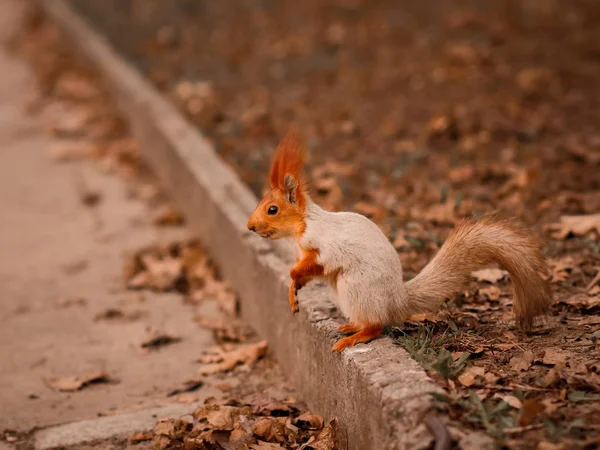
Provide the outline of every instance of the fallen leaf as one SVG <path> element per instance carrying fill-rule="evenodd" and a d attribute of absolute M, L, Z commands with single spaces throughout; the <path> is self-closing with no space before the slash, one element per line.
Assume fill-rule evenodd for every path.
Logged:
<path fill-rule="evenodd" d="M 540 402 L 534 399 L 524 399 L 518 422 L 519 426 L 525 426 L 529 425 L 534 421 L 537 416 L 545 411 L 545 406 Z"/>
<path fill-rule="evenodd" d="M 87 302 L 87 300 L 81 297 L 70 297 L 63 299 L 57 304 L 61 308 L 67 308 L 73 306 L 85 306 Z"/>
<path fill-rule="evenodd" d="M 429 207 L 424 213 L 424 219 L 432 223 L 439 225 L 453 225 L 456 220 L 455 210 L 455 206 L 454 202 L 448 201 L 441 204 L 435 204 Z"/>
<path fill-rule="evenodd" d="M 153 445 L 155 450 L 164 450 L 172 446 L 175 442 L 182 443 L 186 433 L 191 430 L 193 425 L 190 423 L 181 419 L 161 419 L 155 425 L 153 431 L 154 435 L 153 440 Z"/>
<path fill-rule="evenodd" d="M 522 403 L 517 397 L 510 395 L 505 395 L 497 393 L 495 394 L 494 394 L 493 398 L 497 398 L 503 401 L 508 404 L 512 407 L 516 409 L 521 409 L 523 404 Z"/>
<path fill-rule="evenodd" d="M 265 418 L 260 418 L 253 424 L 252 429 L 254 435 L 269 442 L 277 442 L 282 444 L 286 442 L 285 429 L 285 424 L 274 418 L 267 417 Z"/>
<path fill-rule="evenodd" d="M 282 416 L 288 416 L 294 412 L 295 408 L 286 403 L 278 402 L 269 402 L 256 404 L 253 409 L 253 412 L 258 414 L 281 417 Z"/>
<path fill-rule="evenodd" d="M 542 441 L 537 444 L 536 450 L 566 450 L 565 444 L 561 443 L 553 443 L 546 441 Z"/>
<path fill-rule="evenodd" d="M 600 316 L 592 316 L 581 319 L 578 323 L 578 325 L 599 325 L 600 323 Z"/>
<path fill-rule="evenodd" d="M 182 214 L 178 211 L 171 207 L 167 207 L 167 208 L 161 211 L 155 216 L 153 220 L 153 224 L 157 226 L 181 226 L 184 222 L 184 218 Z"/>
<path fill-rule="evenodd" d="M 164 333 L 152 328 L 148 328 L 146 331 L 146 335 L 142 342 L 139 344 L 139 348 L 146 350 L 152 350 L 181 341 L 182 338 L 165 333 Z"/>
<path fill-rule="evenodd" d="M 208 317 L 200 316 L 195 319 L 199 326 L 213 331 L 214 337 L 217 342 L 236 342 L 241 343 L 245 341 L 254 334 L 253 330 L 243 322 L 237 319 L 230 317 L 226 318 L 220 317 Z"/>
<path fill-rule="evenodd" d="M 216 430 L 224 430 L 228 431 L 233 430 L 239 419 L 240 414 L 244 412 L 239 408 L 226 405 L 206 405 L 195 410 L 192 414 L 197 421 L 201 421 L 205 420 Z"/>
<path fill-rule="evenodd" d="M 149 273 L 152 285 L 161 291 L 171 288 L 181 275 L 183 267 L 182 260 L 168 256 L 161 259 L 149 254 L 142 256 L 141 260 Z"/>
<path fill-rule="evenodd" d="M 183 382 L 182 385 L 175 388 L 171 390 L 167 393 L 167 397 L 171 397 L 178 394 L 186 392 L 190 392 L 195 390 L 202 386 L 205 382 L 200 378 L 193 378 Z"/>
<path fill-rule="evenodd" d="M 307 428 L 320 429 L 323 427 L 324 421 L 322 417 L 318 415 L 315 415 L 309 412 L 305 412 L 292 421 L 295 425 L 301 428 Z"/>
<path fill-rule="evenodd" d="M 250 447 L 253 450 L 267 450 L 280 449 L 284 449 L 278 444 L 265 442 L 260 440 L 258 440 L 257 444 L 251 444 Z"/>
<path fill-rule="evenodd" d="M 551 415 L 562 406 L 560 400 L 558 400 L 551 398 L 546 398 L 541 401 L 545 408 L 545 412 L 549 415 Z"/>
<path fill-rule="evenodd" d="M 199 361 L 207 365 L 198 370 L 198 375 L 206 375 L 220 372 L 229 371 L 239 364 L 248 364 L 256 361 L 266 354 L 267 346 L 267 341 L 262 341 L 255 344 L 249 344 L 243 345 L 229 351 L 225 351 L 218 349 L 201 357 Z"/>
<path fill-rule="evenodd" d="M 132 434 L 128 437 L 128 441 L 132 443 L 137 443 L 145 441 L 152 440 L 153 438 L 153 433 L 151 432 L 140 432 Z"/>
<path fill-rule="evenodd" d="M 482 281 L 494 284 L 500 281 L 505 277 L 509 275 L 507 271 L 495 268 L 488 268 L 484 269 L 478 271 L 472 272 L 472 276 L 479 282 L 483 282 Z"/>
<path fill-rule="evenodd" d="M 499 300 L 501 294 L 501 290 L 498 287 L 494 286 L 490 286 L 482 289 L 479 289 L 479 294 L 485 296 L 490 300 L 495 301 Z"/>
<path fill-rule="evenodd" d="M 300 450 L 303 450 L 307 448 L 310 448 L 314 450 L 332 450 L 336 448 L 336 429 L 334 421 L 331 421 L 328 425 L 321 430 L 317 435 L 311 437 L 308 442 L 307 442 L 300 447 Z"/>
<path fill-rule="evenodd" d="M 550 387 L 555 385 L 561 381 L 565 377 L 563 372 L 565 367 L 564 363 L 559 362 L 545 374 L 542 380 L 542 385 L 546 387 Z"/>
<path fill-rule="evenodd" d="M 564 364 L 566 361 L 566 357 L 564 353 L 559 349 L 553 348 L 549 348 L 551 349 L 546 349 L 542 361 L 543 364 L 548 365 Z"/>
<path fill-rule="evenodd" d="M 472 366 L 467 369 L 458 377 L 458 381 L 466 387 L 469 387 L 475 384 L 477 377 L 484 377 L 485 373 L 485 368 L 476 366 Z"/>
<path fill-rule="evenodd" d="M 594 308 L 600 306 L 600 299 L 596 296 L 590 296 L 589 293 L 577 293 L 567 298 L 560 301 L 560 303 L 563 303 L 579 309 L 589 309 Z"/>
<path fill-rule="evenodd" d="M 533 362 L 534 358 L 533 352 L 531 350 L 527 350 L 522 353 L 518 355 L 516 355 L 510 360 L 509 365 L 513 370 L 521 371 L 525 371 L 529 369 L 529 368 Z"/>
<path fill-rule="evenodd" d="M 552 232 L 551 233 L 554 238 L 563 240 L 571 235 L 580 236 L 584 236 L 594 231 L 600 235 L 600 213 L 596 214 L 572 216 L 561 216 L 559 224 L 552 224 L 545 227 Z"/>
<path fill-rule="evenodd" d="M 552 275 L 551 282 L 559 282 L 566 281 L 569 277 L 576 269 L 576 265 L 572 257 L 566 257 L 556 261 L 551 261 L 552 271 Z"/>
<path fill-rule="evenodd" d="M 48 384 L 53 388 L 60 391 L 75 392 L 93 383 L 106 383 L 112 381 L 108 373 L 103 371 L 94 371 L 78 375 L 59 377 L 48 380 Z"/>
<path fill-rule="evenodd" d="M 60 141 L 50 147 L 48 153 L 50 159 L 57 162 L 68 162 L 82 159 L 91 155 L 94 151 L 95 147 L 84 141 Z"/>

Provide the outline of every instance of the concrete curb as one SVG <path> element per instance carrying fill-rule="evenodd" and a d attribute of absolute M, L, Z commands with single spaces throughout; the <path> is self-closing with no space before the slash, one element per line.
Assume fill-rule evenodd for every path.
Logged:
<path fill-rule="evenodd" d="M 157 420 L 164 418 L 178 418 L 191 413 L 199 404 L 176 404 L 158 408 L 83 421 L 47 428 L 36 433 L 34 440 L 36 450 L 46 450 L 59 447 L 63 447 L 116 437 L 121 437 L 125 438 L 134 433 L 152 430 Z"/>
<path fill-rule="evenodd" d="M 312 409 L 328 418 L 337 417 L 345 431 L 351 450 L 421 448 L 429 439 L 424 427 L 417 423 L 419 413 L 429 406 L 428 392 L 437 390 L 422 369 L 404 350 L 385 338 L 347 350 L 342 355 L 329 351 L 338 336 L 334 318 L 339 315 L 327 288 L 320 286 L 307 287 L 300 292 L 300 314 L 293 316 L 287 302 L 289 271 L 293 258 L 290 250 L 276 242 L 267 242 L 247 231 L 246 222 L 258 201 L 230 168 L 226 166 L 199 132 L 130 65 L 117 55 L 105 38 L 98 34 L 62 0 L 37 0 L 38 4 L 101 75 L 116 101 L 129 120 L 134 134 L 141 144 L 143 154 L 180 208 L 228 280 L 240 294 L 242 316 L 270 343 L 270 347 L 289 379 Z"/>

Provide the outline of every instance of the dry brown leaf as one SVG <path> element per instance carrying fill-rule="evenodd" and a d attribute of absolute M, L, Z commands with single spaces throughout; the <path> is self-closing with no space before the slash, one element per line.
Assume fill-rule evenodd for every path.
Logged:
<path fill-rule="evenodd" d="M 182 443 L 186 433 L 190 431 L 193 425 L 185 420 L 177 419 L 161 419 L 155 425 L 153 431 L 154 435 L 153 440 L 153 445 L 155 450 L 164 450 L 172 446 L 176 442 L 180 444 Z"/>
<path fill-rule="evenodd" d="M 451 169 L 448 174 L 449 180 L 454 184 L 459 184 L 472 179 L 475 175 L 475 167 L 470 164 L 465 165 Z"/>
<path fill-rule="evenodd" d="M 548 415 L 551 415 L 562 406 L 562 404 L 559 400 L 551 398 L 546 398 L 540 402 L 544 405 L 545 411 Z"/>
<path fill-rule="evenodd" d="M 440 225 L 453 225 L 456 220 L 454 203 L 448 200 L 446 203 L 431 205 L 424 213 L 424 219 L 432 223 Z"/>
<path fill-rule="evenodd" d="M 300 450 L 304 450 L 308 447 L 314 450 L 332 450 L 336 448 L 336 426 L 332 421 L 317 434 L 311 437 L 308 442 L 307 442 L 300 447 Z"/>
<path fill-rule="evenodd" d="M 153 438 L 153 432 L 139 432 L 133 434 L 128 437 L 128 441 L 132 443 L 137 443 L 145 441 L 152 440 Z"/>
<path fill-rule="evenodd" d="M 142 342 L 139 344 L 139 348 L 146 351 L 155 349 L 181 341 L 181 338 L 173 335 L 168 334 L 152 328 L 148 328 L 146 331 L 146 335 Z"/>
<path fill-rule="evenodd" d="M 546 441 L 542 441 L 537 444 L 536 450 L 567 450 L 567 448 L 564 443 L 554 443 Z"/>
<path fill-rule="evenodd" d="M 168 207 L 154 216 L 153 220 L 153 224 L 157 226 L 181 226 L 184 222 L 184 218 L 182 214 L 178 211 L 172 207 Z"/>
<path fill-rule="evenodd" d="M 87 302 L 87 300 L 81 297 L 68 297 L 59 301 L 58 306 L 60 308 L 68 308 L 74 306 L 85 306 Z"/>
<path fill-rule="evenodd" d="M 500 399 L 511 406 L 512 407 L 516 409 L 521 409 L 523 405 L 521 401 L 517 397 L 510 395 L 505 395 L 497 393 L 495 394 L 494 394 L 493 398 L 497 398 Z"/>
<path fill-rule="evenodd" d="M 252 329 L 242 321 L 232 317 L 222 318 L 224 317 L 208 317 L 200 316 L 195 319 L 199 326 L 212 330 L 214 335 L 215 340 L 219 343 L 222 342 L 236 342 L 241 343 L 247 341 L 254 333 Z"/>
<path fill-rule="evenodd" d="M 507 276 L 508 276 L 508 272 L 504 270 L 495 268 L 487 268 L 473 272 L 472 271 L 472 275 L 478 282 L 482 282 L 482 281 L 494 284 L 500 281 Z"/>
<path fill-rule="evenodd" d="M 576 265 L 572 257 L 566 257 L 556 261 L 551 261 L 552 271 L 552 282 L 559 282 L 567 280 L 571 274 L 576 270 Z"/>
<path fill-rule="evenodd" d="M 94 371 L 83 374 L 53 378 L 48 380 L 48 384 L 54 389 L 61 391 L 73 392 L 81 389 L 93 383 L 104 383 L 112 381 L 110 376 L 107 372 L 101 371 Z"/>
<path fill-rule="evenodd" d="M 594 231 L 600 236 L 600 213 L 596 214 L 572 216 L 561 216 L 560 223 L 548 225 L 546 228 L 551 231 L 551 233 L 554 238 L 564 240 L 570 235 L 580 236 L 584 236 Z"/>
<path fill-rule="evenodd" d="M 253 424 L 252 429 L 254 435 L 269 442 L 286 443 L 285 428 L 285 424 L 275 418 L 267 417 L 265 418 L 260 418 Z"/>
<path fill-rule="evenodd" d="M 599 325 L 600 323 L 600 316 L 592 316 L 581 319 L 578 323 L 578 325 Z"/>
<path fill-rule="evenodd" d="M 301 428 L 309 428 L 320 429 L 323 427 L 324 421 L 322 417 L 318 415 L 315 415 L 309 412 L 305 412 L 292 421 L 295 425 Z"/>
<path fill-rule="evenodd" d="M 201 378 L 197 377 L 184 381 L 181 386 L 179 386 L 169 391 L 167 394 L 168 398 L 178 394 L 186 392 L 190 392 L 195 390 L 203 385 L 205 383 Z"/>
<path fill-rule="evenodd" d="M 248 412 L 236 407 L 224 405 L 206 405 L 195 410 L 192 414 L 197 421 L 201 421 L 205 420 L 216 430 L 223 430 L 230 431 L 234 429 L 239 420 L 240 414 Z"/>
<path fill-rule="evenodd" d="M 587 309 L 594 308 L 600 306 L 600 298 L 597 296 L 591 295 L 584 293 L 577 293 L 561 301 L 563 303 L 570 305 L 576 308 Z"/>
<path fill-rule="evenodd" d="M 544 376 L 542 380 L 542 385 L 545 387 L 550 387 L 555 385 L 561 381 L 565 377 L 564 371 L 565 367 L 564 363 L 559 362 L 552 367 Z"/>
<path fill-rule="evenodd" d="M 566 363 L 566 355 L 559 349 L 555 348 L 551 348 L 545 350 L 544 356 L 541 362 L 546 365 L 551 365 L 562 364 Z"/>
<path fill-rule="evenodd" d="M 82 159 L 92 154 L 95 147 L 88 142 L 82 141 L 59 141 L 51 146 L 48 153 L 51 160 L 58 162 L 67 162 Z"/>
<path fill-rule="evenodd" d="M 171 288 L 176 281 L 181 276 L 183 267 L 182 260 L 168 256 L 160 259 L 153 255 L 147 254 L 148 255 L 143 255 L 141 259 L 149 274 L 152 286 L 161 291 Z"/>
<path fill-rule="evenodd" d="M 256 361 L 266 354 L 267 346 L 267 341 L 262 341 L 257 343 L 242 345 L 228 351 L 217 349 L 202 356 L 199 361 L 207 365 L 198 370 L 198 375 L 206 375 L 220 372 L 229 371 L 239 364 L 248 364 Z"/>
<path fill-rule="evenodd" d="M 479 294 L 485 296 L 490 300 L 495 301 L 499 300 L 501 294 L 501 290 L 498 287 L 494 286 L 490 286 L 482 289 L 479 289 Z"/>
<path fill-rule="evenodd" d="M 458 377 L 458 381 L 465 386 L 469 387 L 475 384 L 477 377 L 485 377 L 485 368 L 476 366 L 472 366 L 467 369 Z"/>
<path fill-rule="evenodd" d="M 529 425 L 534 421 L 537 416 L 545 411 L 545 407 L 542 403 L 537 400 L 533 399 L 524 399 L 523 404 L 518 422 L 520 426 L 525 426 Z"/>
<path fill-rule="evenodd" d="M 250 447 L 253 450 L 269 450 L 284 449 L 278 444 L 274 443 L 270 443 L 263 441 L 259 440 L 258 439 L 257 444 L 251 444 Z"/>
<path fill-rule="evenodd" d="M 516 355 L 510 360 L 509 365 L 513 370 L 521 371 L 525 371 L 529 369 L 533 363 L 534 357 L 532 350 L 527 350 L 522 353 L 518 355 Z"/>

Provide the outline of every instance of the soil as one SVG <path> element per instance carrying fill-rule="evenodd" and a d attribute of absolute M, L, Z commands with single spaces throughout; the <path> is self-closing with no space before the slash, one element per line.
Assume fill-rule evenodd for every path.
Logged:
<path fill-rule="evenodd" d="M 600 169 L 600 27 L 600 4 L 591 0 L 528 2 L 423 2 L 307 0 L 303 2 L 164 0 L 71 0 L 80 11 L 211 139 L 216 149 L 258 196 L 262 193 L 275 146 L 291 125 L 298 125 L 310 151 L 315 200 L 329 209 L 358 211 L 378 222 L 398 249 L 408 278 L 419 272 L 439 248 L 458 217 L 498 210 L 518 217 L 538 231 L 545 242 L 544 252 L 550 258 L 555 302 L 549 317 L 528 336 L 519 336 L 512 321 L 510 284 L 504 279 L 474 282 L 469 291 L 450 302 L 439 317 L 423 317 L 392 333 L 450 393 L 439 401 L 448 423 L 466 430 L 483 430 L 505 448 L 596 448 L 600 442 L 599 269 L 600 265 Z M 581 216 L 570 224 L 555 225 L 568 216 Z M 584 221 L 591 223 L 582 231 L 576 228 Z"/>

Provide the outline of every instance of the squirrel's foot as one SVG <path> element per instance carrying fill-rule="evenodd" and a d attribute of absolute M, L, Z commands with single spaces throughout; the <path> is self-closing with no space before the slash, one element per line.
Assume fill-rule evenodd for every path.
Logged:
<path fill-rule="evenodd" d="M 353 323 L 347 323 L 349 324 L 344 324 L 337 327 L 338 331 L 342 333 L 358 333 L 362 328 L 361 326 Z"/>
<path fill-rule="evenodd" d="M 365 343 L 370 341 L 381 334 L 383 327 L 380 325 L 367 325 L 362 327 L 361 327 L 360 331 L 350 336 L 344 338 L 340 340 L 332 347 L 332 351 L 342 352 L 346 347 L 351 347 L 358 343 Z"/>
<path fill-rule="evenodd" d="M 299 310 L 299 304 L 297 296 L 298 291 L 296 286 L 294 282 L 293 281 L 290 285 L 288 298 L 289 296 L 289 304 L 291 309 L 294 314 L 298 312 Z"/>

